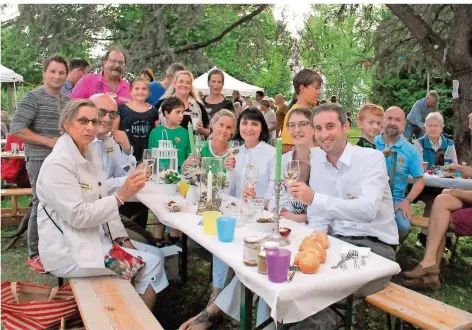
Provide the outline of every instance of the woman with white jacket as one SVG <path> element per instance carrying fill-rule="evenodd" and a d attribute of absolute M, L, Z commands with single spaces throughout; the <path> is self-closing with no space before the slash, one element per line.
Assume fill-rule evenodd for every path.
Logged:
<path fill-rule="evenodd" d="M 164 256 L 159 249 L 145 244 L 130 240 L 121 222 L 117 208 L 145 186 L 146 179 L 143 171 L 136 171 L 128 176 L 124 184 L 116 194 L 108 196 L 107 179 L 102 171 L 101 156 L 90 149 L 89 145 L 95 137 L 100 124 L 98 110 L 91 101 L 78 99 L 68 103 L 61 114 L 60 123 L 63 135 L 59 138 L 52 152 L 45 160 L 41 168 L 37 183 L 37 192 L 40 203 L 38 209 L 39 251 L 45 270 L 58 277 L 84 277 L 117 274 L 104 266 L 104 257 L 112 246 L 112 239 L 126 251 L 135 257 L 140 256 L 146 264 L 135 278 L 135 288 L 142 297 L 147 306 L 152 310 L 157 294 L 168 285 L 164 269 Z"/>

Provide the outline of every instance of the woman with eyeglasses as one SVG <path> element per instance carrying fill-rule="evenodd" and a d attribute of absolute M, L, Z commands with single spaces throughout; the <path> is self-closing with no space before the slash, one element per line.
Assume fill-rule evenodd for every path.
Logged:
<path fill-rule="evenodd" d="M 130 143 L 133 149 L 133 153 L 138 163 L 142 160 L 144 149 L 147 149 L 149 137 L 152 129 L 158 125 L 158 113 L 156 108 L 146 102 L 150 92 L 147 80 L 139 77 L 131 81 L 131 93 L 132 101 L 128 103 L 119 105 L 118 108 L 119 118 L 113 122 L 114 128 L 126 132 Z M 143 203 L 134 202 L 127 204 L 120 208 L 120 213 L 135 220 L 141 227 L 146 228 L 148 213 L 148 209 Z"/>
<path fill-rule="evenodd" d="M 146 178 L 142 171 L 135 171 L 129 175 L 117 193 L 108 196 L 107 179 L 101 168 L 101 155 L 90 148 L 90 144 L 95 138 L 100 123 L 98 110 L 91 100 L 77 99 L 68 103 L 61 113 L 60 124 L 62 134 L 51 153 L 45 160 L 38 177 L 36 188 L 39 200 L 38 217 L 39 251 L 45 270 L 58 277 L 70 278 L 109 275 L 121 275 L 105 267 L 104 258 L 112 246 L 113 242 L 119 245 L 127 252 L 136 257 L 141 257 L 145 265 L 135 278 L 134 286 L 148 307 L 152 310 L 158 293 L 168 285 L 164 268 L 164 255 L 158 248 L 131 240 L 122 224 L 118 210 L 119 206 L 133 196 L 145 186 Z"/>
<path fill-rule="evenodd" d="M 310 157 L 312 153 L 311 148 L 316 147 L 314 139 L 314 129 L 311 122 L 311 111 L 306 108 L 298 108 L 290 111 L 287 125 L 292 141 L 294 145 L 292 150 L 282 155 L 282 170 L 285 174 L 287 168 L 291 162 L 298 161 L 299 167 L 299 176 L 296 181 L 305 182 L 308 186 L 310 177 Z M 298 222 L 306 223 L 307 219 L 307 206 L 292 197 L 291 199 L 289 185 L 284 174 L 283 191 L 280 204 L 282 217 Z M 269 210 L 273 210 L 275 206 L 275 194 L 272 194 L 269 203 Z"/>

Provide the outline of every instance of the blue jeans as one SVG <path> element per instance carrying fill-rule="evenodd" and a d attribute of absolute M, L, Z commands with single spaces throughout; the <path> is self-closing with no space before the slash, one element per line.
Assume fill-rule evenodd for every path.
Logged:
<path fill-rule="evenodd" d="M 409 219 L 403 216 L 403 214 L 401 210 L 397 210 L 395 213 L 395 220 L 397 224 L 399 235 L 399 239 L 401 244 L 407 238 L 411 224 Z M 395 208 L 404 200 L 395 199 L 394 200 L 394 208 Z"/>
<path fill-rule="evenodd" d="M 420 127 L 407 122 L 406 126 L 405 127 L 404 134 L 405 138 L 411 142 L 413 136 L 416 136 L 416 139 L 418 139 L 424 136 L 426 134 L 425 133 Z"/>
<path fill-rule="evenodd" d="M 222 289 L 224 286 L 228 270 L 228 266 L 222 261 L 214 255 L 213 256 L 213 267 L 212 271 L 213 283 L 213 287 Z"/>

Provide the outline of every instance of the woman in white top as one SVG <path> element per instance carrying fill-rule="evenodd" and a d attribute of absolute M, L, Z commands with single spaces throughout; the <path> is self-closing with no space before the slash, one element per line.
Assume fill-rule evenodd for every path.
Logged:
<path fill-rule="evenodd" d="M 39 174 L 37 185 L 37 192 L 39 201 L 38 216 L 39 251 L 45 270 L 58 277 L 83 277 L 109 275 L 118 275 L 104 265 L 104 257 L 112 246 L 112 239 L 134 257 L 140 256 L 146 264 L 135 278 L 135 287 L 148 307 L 152 310 L 157 294 L 168 285 L 164 269 L 164 255 L 158 248 L 130 240 L 120 218 L 118 207 L 128 200 L 144 187 L 146 180 L 143 171 L 136 171 L 130 174 L 117 193 L 108 196 L 107 179 L 102 171 L 101 156 L 93 151 L 89 145 L 95 137 L 100 123 L 98 110 L 92 101 L 79 99 L 68 102 L 61 114 L 60 123 L 63 134 L 58 140 L 50 155 L 46 158 Z"/>
<path fill-rule="evenodd" d="M 314 129 L 311 120 L 311 110 L 304 108 L 300 108 L 290 111 L 287 126 L 289 132 L 294 145 L 291 151 L 282 155 L 282 170 L 283 172 L 291 160 L 299 160 L 300 174 L 298 181 L 303 181 L 308 185 L 310 177 L 310 164 L 311 148 L 315 148 L 314 133 Z M 308 207 L 297 200 L 290 198 L 290 191 L 287 182 L 284 180 L 283 189 L 280 202 L 281 214 L 282 217 L 298 222 L 307 222 L 306 208 Z M 269 202 L 269 210 L 272 211 L 275 206 L 275 194 L 272 192 Z"/>
<path fill-rule="evenodd" d="M 225 161 L 225 166 L 229 174 L 230 188 L 230 194 L 234 197 L 241 199 L 246 200 L 249 196 L 253 198 L 260 197 L 268 200 L 271 194 L 268 188 L 273 178 L 275 162 L 275 148 L 267 143 L 269 138 L 269 132 L 267 124 L 261 111 L 254 106 L 243 111 L 238 119 L 236 129 L 236 133 L 234 139 L 244 141 L 236 157 L 227 157 Z M 258 173 L 258 179 L 254 188 L 247 186 L 245 178 L 247 169 L 256 168 Z"/>
<path fill-rule="evenodd" d="M 252 107 L 243 111 L 238 119 L 236 130 L 235 139 L 243 140 L 244 144 L 240 148 L 237 157 L 227 157 L 225 161 L 225 166 L 229 174 L 230 188 L 230 194 L 234 197 L 245 200 L 249 197 L 255 198 L 258 196 L 268 199 L 270 197 L 269 188 L 272 184 L 274 168 L 275 148 L 267 144 L 269 137 L 269 130 L 262 112 L 256 108 Z M 213 290 L 211 298 L 207 308 L 198 315 L 190 319 L 181 326 L 180 329 L 207 329 L 211 327 L 215 315 L 221 313 L 221 310 L 215 305 L 214 301 L 224 285 L 224 281 L 226 277 L 227 267 L 222 261 L 213 256 Z M 258 181 L 254 188 L 246 186 L 245 174 L 248 165 L 252 167 L 257 167 L 258 171 Z"/>

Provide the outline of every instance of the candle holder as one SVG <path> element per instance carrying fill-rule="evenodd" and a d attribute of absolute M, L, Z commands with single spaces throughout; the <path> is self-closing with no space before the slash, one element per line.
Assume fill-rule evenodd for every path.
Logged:
<path fill-rule="evenodd" d="M 221 196 L 217 193 L 221 190 L 223 181 L 222 178 L 225 177 L 223 170 L 223 163 L 221 157 L 203 157 L 202 160 L 201 174 L 200 189 L 200 196 L 198 204 L 198 209 L 197 214 L 201 214 L 206 211 L 219 211 L 221 204 Z M 208 180 L 208 176 L 211 171 L 212 177 L 211 184 Z M 211 196 L 207 196 L 210 192 Z"/>
<path fill-rule="evenodd" d="M 283 247 L 289 245 L 290 245 L 290 240 L 286 237 L 280 235 L 279 227 L 280 213 L 280 199 L 282 184 L 282 180 L 275 180 L 275 186 L 274 184 L 275 192 L 275 209 L 274 222 L 274 226 L 272 234 L 267 236 L 262 239 L 262 244 L 271 243 L 271 246 Z"/>

